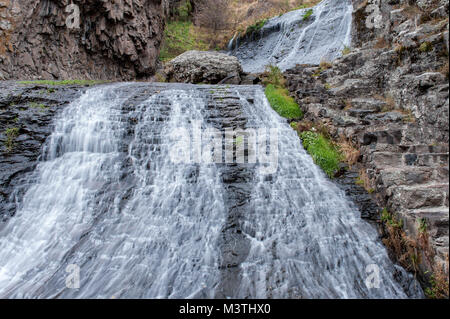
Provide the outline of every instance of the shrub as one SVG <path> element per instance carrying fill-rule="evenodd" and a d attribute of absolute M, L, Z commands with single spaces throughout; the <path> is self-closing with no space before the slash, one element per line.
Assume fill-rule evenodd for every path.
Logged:
<path fill-rule="evenodd" d="M 263 84 L 266 85 L 271 84 L 275 86 L 276 87 L 284 87 L 286 82 L 282 72 L 277 66 L 271 65 L 267 65 L 265 71 L 263 74 Z"/>

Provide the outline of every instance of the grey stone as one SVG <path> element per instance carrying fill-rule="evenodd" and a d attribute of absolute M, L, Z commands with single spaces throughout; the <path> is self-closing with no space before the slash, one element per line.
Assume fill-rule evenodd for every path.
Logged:
<path fill-rule="evenodd" d="M 242 68 L 237 58 L 226 54 L 212 51 L 188 51 L 168 62 L 165 66 L 165 72 L 169 81 L 187 83 L 194 83 L 217 84 L 227 78 L 227 81 L 221 83 L 234 84 L 239 84 L 241 81 Z"/>

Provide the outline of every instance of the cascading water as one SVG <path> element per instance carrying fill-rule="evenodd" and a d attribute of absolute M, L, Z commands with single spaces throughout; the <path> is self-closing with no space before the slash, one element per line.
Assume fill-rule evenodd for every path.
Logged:
<path fill-rule="evenodd" d="M 424 297 L 417 282 L 402 269 L 391 262 L 373 227 L 361 219 L 357 210 L 345 196 L 313 163 L 301 146 L 299 138 L 289 125 L 272 110 L 260 86 L 201 86 L 169 84 L 138 84 L 124 83 L 92 88 L 66 108 L 56 120 L 54 131 L 47 142 L 42 159 L 35 172 L 28 176 L 30 186 L 20 203 L 18 211 L 0 230 L 0 297 L 39 298 L 294 298 L 391 298 Z M 211 163 L 203 161 L 174 162 L 171 156 L 180 143 L 172 134 L 184 128 L 190 137 L 196 136 L 197 130 L 214 129 L 224 132 L 228 129 L 277 129 L 278 143 L 270 145 L 270 151 L 277 150 L 277 169 L 269 174 L 261 170 L 265 163 Z M 80 287 L 67 286 L 67 279 L 74 266 L 80 269 Z M 371 289 L 365 284 L 372 273 L 379 276 Z M 200 144 L 205 149 L 210 140 L 204 139 Z M 247 157 L 252 153 L 246 138 Z M 190 153 L 197 145 L 188 143 Z"/>
<path fill-rule="evenodd" d="M 283 71 L 293 67 L 297 64 L 319 64 L 322 60 L 331 61 L 342 55 L 342 50 L 351 44 L 351 34 L 353 6 L 351 0 L 324 0 L 311 9 L 302 9 L 289 12 L 281 16 L 270 19 L 260 30 L 242 38 L 235 36 L 230 42 L 228 48 L 230 53 L 238 58 L 242 64 L 244 71 L 251 73 L 263 72 L 267 64 L 276 65 Z"/>

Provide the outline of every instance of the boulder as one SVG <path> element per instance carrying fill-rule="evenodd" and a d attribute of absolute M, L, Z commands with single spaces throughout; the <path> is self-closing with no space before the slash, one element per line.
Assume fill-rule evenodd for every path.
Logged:
<path fill-rule="evenodd" d="M 237 58 L 223 53 L 206 51 L 187 51 L 166 64 L 165 69 L 167 80 L 173 82 L 192 83 L 196 84 L 200 83 L 211 84 L 238 84 L 241 82 L 242 68 Z"/>

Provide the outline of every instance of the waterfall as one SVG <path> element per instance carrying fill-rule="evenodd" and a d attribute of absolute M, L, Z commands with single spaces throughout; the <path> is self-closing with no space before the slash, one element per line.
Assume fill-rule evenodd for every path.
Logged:
<path fill-rule="evenodd" d="M 7 298 L 365 298 L 419 298 L 424 296 L 417 282 L 400 267 L 391 262 L 373 227 L 360 218 L 358 210 L 312 161 L 303 148 L 294 130 L 272 110 L 260 86 L 220 86 L 172 84 L 124 83 L 92 88 L 66 108 L 55 120 L 54 131 L 47 140 L 42 158 L 35 171 L 28 176 L 29 188 L 20 203 L 17 214 L 0 227 L 0 297 Z M 264 151 L 278 151 L 276 170 L 269 172 L 260 169 L 268 164 L 259 157 L 251 163 L 252 151 L 249 135 L 240 142 L 238 137 L 230 144 L 236 144 L 231 162 L 197 160 L 173 161 L 174 150 L 181 145 L 176 135 L 184 130 L 194 142 L 186 141 L 188 151 L 208 149 L 211 139 L 198 139 L 198 131 L 222 132 L 215 137 L 223 137 L 230 130 L 275 130 L 277 137 Z M 79 285 L 67 285 L 73 269 L 79 269 Z M 240 144 L 246 149 L 245 162 L 239 162 L 236 155 Z M 373 286 L 366 284 L 371 275 L 377 276 Z"/>
<path fill-rule="evenodd" d="M 229 53 L 237 57 L 242 64 L 244 71 L 251 73 L 263 72 L 268 64 L 276 65 L 284 71 L 298 64 L 319 64 L 322 60 L 331 61 L 342 55 L 342 49 L 351 45 L 351 34 L 353 6 L 351 0 L 324 0 L 313 8 L 296 10 L 268 20 L 262 29 L 253 34 L 246 37 L 237 43 L 238 37 L 234 37 L 229 43 Z"/>

